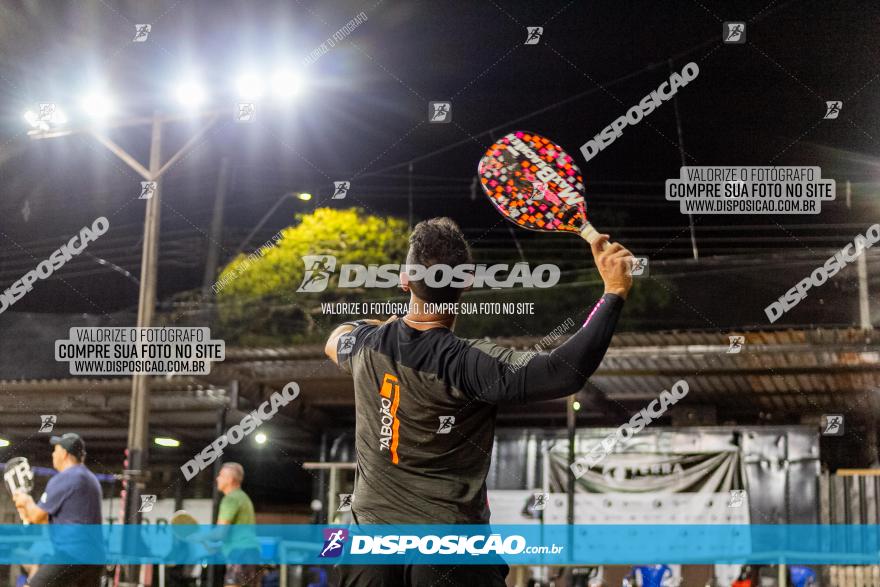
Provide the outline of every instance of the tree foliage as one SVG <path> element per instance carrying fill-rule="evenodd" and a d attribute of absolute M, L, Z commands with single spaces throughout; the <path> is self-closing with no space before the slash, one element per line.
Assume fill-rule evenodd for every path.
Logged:
<path fill-rule="evenodd" d="M 335 284 L 338 277 L 334 275 L 325 291 L 318 293 L 297 293 L 297 289 L 303 281 L 305 269 L 302 257 L 306 255 L 333 255 L 338 266 L 349 263 L 369 264 L 404 263 L 408 244 L 408 227 L 404 221 L 396 218 L 370 215 L 357 208 L 343 209 L 318 208 L 313 213 L 297 215 L 298 223 L 280 231 L 277 242 L 271 241 L 252 253 L 239 255 L 223 268 L 217 282 L 221 327 L 228 338 L 245 342 L 294 342 L 315 328 L 309 311 L 322 299 L 337 298 Z M 369 293 L 360 291 L 360 296 Z"/>
<path fill-rule="evenodd" d="M 408 295 L 396 288 L 337 288 L 339 267 L 345 264 L 379 265 L 404 262 L 408 244 L 408 228 L 403 220 L 370 215 L 357 208 L 342 210 L 322 208 L 312 213 L 297 216 L 298 223 L 282 230 L 279 239 L 247 255 L 239 255 L 223 268 L 218 281 L 218 313 L 214 322 L 221 338 L 234 345 L 279 345 L 322 341 L 334 326 L 345 320 L 368 317 L 383 318 L 388 317 L 322 313 L 321 302 L 408 301 Z M 570 318 L 583 320 L 596 299 L 602 294 L 602 283 L 585 246 L 579 258 L 558 259 L 554 262 L 567 267 L 562 281 L 551 289 L 517 288 L 509 290 L 476 289 L 465 293 L 460 301 L 467 303 L 494 302 L 532 302 L 534 311 L 516 315 L 488 313 L 463 313 L 457 322 L 456 334 L 468 337 L 501 336 L 543 336 Z M 669 304 L 676 288 L 660 275 L 637 279 L 620 324 L 621 328 L 628 330 L 652 327 Z M 306 271 L 302 257 L 308 255 L 331 255 L 336 257 L 336 269 L 324 290 L 317 293 L 297 292 Z M 510 263 L 519 260 L 512 247 L 509 259 L 497 258 L 499 251 L 493 251 L 490 258 L 482 258 L 486 251 L 476 251 L 478 263 Z"/>

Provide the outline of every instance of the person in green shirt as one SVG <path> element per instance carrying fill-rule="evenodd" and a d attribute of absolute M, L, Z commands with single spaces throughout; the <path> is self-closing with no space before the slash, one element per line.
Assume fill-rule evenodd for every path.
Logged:
<path fill-rule="evenodd" d="M 227 462 L 222 467 L 216 479 L 218 490 L 224 494 L 220 504 L 217 522 L 219 526 L 230 526 L 246 525 L 242 529 L 228 528 L 223 543 L 223 553 L 231 563 L 226 565 L 224 580 L 225 587 L 237 587 L 251 585 L 259 585 L 259 564 L 237 564 L 236 561 L 259 561 L 259 544 L 253 527 L 256 523 L 253 503 L 249 497 L 241 488 L 244 477 L 244 469 L 239 463 Z"/>

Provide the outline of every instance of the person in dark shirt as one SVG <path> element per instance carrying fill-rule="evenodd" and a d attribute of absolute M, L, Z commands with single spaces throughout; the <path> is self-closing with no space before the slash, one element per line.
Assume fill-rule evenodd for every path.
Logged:
<path fill-rule="evenodd" d="M 76 559 L 95 554 L 95 547 L 100 548 L 100 532 L 89 532 L 101 524 L 101 509 L 102 491 L 99 481 L 83 463 L 86 455 L 84 442 L 78 434 L 67 433 L 61 436 L 51 436 L 50 443 L 55 446 L 52 454 L 53 466 L 59 473 L 50 479 L 38 503 L 27 493 L 17 493 L 14 497 L 15 504 L 23 519 L 35 524 L 61 524 L 94 525 L 88 528 L 70 528 L 70 532 L 53 532 L 54 548 L 62 555 Z M 100 585 L 102 567 L 94 565 L 40 565 L 37 571 L 27 582 L 30 587 L 64 586 L 69 587 L 96 587 Z"/>
<path fill-rule="evenodd" d="M 605 285 L 605 292 L 589 312 L 583 327 L 555 350 L 528 355 L 481 340 L 462 339 L 453 334 L 455 313 L 429 313 L 426 304 L 452 304 L 460 298 L 462 288 L 432 287 L 401 274 L 401 287 L 411 295 L 408 315 L 387 321 L 361 320 L 335 328 L 324 349 L 328 357 L 353 376 L 356 414 L 356 471 L 351 513 L 356 524 L 489 524 L 486 482 L 494 440 L 497 405 L 557 399 L 577 393 L 602 361 L 632 282 L 630 252 L 616 242 L 602 249 L 610 237 L 603 235 L 592 246 L 593 257 Z M 336 566 L 340 586 L 405 585 L 503 585 L 508 569 L 504 564 L 484 566 Z M 454 266 L 472 262 L 469 248 L 458 226 L 447 217 L 420 222 L 411 233 L 407 264 L 428 267 L 439 264 Z"/>

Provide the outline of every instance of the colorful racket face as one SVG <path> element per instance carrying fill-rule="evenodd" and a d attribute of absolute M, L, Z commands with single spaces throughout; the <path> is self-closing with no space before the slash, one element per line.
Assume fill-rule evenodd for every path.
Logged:
<path fill-rule="evenodd" d="M 578 233 L 587 238 L 587 232 L 595 232 L 587 221 L 583 177 L 573 159 L 558 144 L 543 136 L 527 131 L 515 131 L 504 136 L 491 146 L 480 161 L 478 171 L 483 189 L 496 209 L 507 219 L 524 228 L 541 231 Z"/>

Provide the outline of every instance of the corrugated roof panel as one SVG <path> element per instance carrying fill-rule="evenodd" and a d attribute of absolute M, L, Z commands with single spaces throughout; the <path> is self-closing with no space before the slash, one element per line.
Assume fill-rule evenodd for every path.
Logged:
<path fill-rule="evenodd" d="M 798 406 L 802 409 L 814 411 L 804 393 L 813 394 L 832 405 L 844 405 L 858 394 L 873 390 L 880 394 L 880 332 L 849 329 L 748 331 L 744 333 L 748 342 L 740 354 L 727 353 L 727 335 L 708 330 L 618 334 L 593 381 L 608 395 L 621 399 L 654 397 L 680 377 L 686 378 L 692 385 L 693 394 L 689 401 L 722 405 L 757 405 L 756 397 L 787 394 L 788 400 L 769 400 L 770 405 Z M 214 366 L 217 370 L 210 379 L 158 378 L 153 379 L 155 389 L 210 386 L 207 381 L 221 381 L 216 377 L 237 376 L 262 384 L 290 373 L 307 380 L 327 381 L 329 385 L 346 377 L 324 358 L 321 344 L 271 348 L 228 348 L 226 361 Z M 90 380 L 71 378 L 50 380 L 0 381 L 0 390 L 19 391 L 105 389 L 127 390 L 131 379 L 123 378 Z M 500 344 L 516 343 L 520 347 L 532 347 L 539 339 L 532 336 L 496 340 Z"/>

